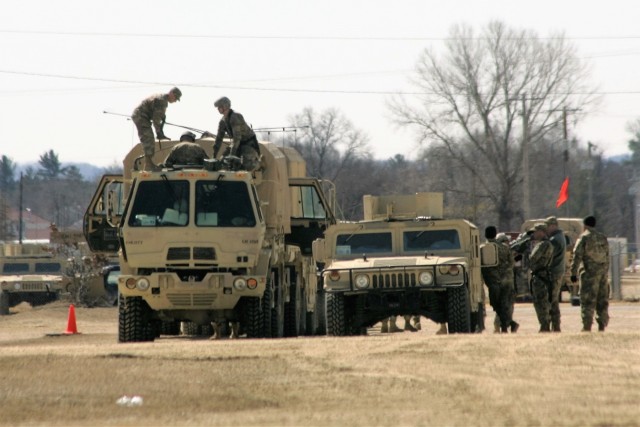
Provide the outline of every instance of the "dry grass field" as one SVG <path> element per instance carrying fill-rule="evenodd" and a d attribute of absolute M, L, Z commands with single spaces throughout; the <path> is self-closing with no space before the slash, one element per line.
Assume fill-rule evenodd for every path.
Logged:
<path fill-rule="evenodd" d="M 580 333 L 579 308 L 562 303 L 563 333 L 540 335 L 531 304 L 517 304 L 515 316 L 522 326 L 518 334 L 436 335 L 437 325 L 423 320 L 423 331 L 381 335 L 378 328 L 371 328 L 368 336 L 341 338 L 318 337 L 270 340 L 211 340 L 169 336 L 144 344 L 117 344 L 117 308 L 76 309 L 78 336 L 48 336 L 66 330 L 68 304 L 59 302 L 35 308 L 23 304 L 13 309 L 11 315 L 0 317 L 0 425 L 110 426 L 201 425 L 338 425 L 537 426 L 568 425 L 583 426 L 640 425 L 640 303 L 611 303 L 611 324 L 606 333 Z M 123 395 L 140 395 L 144 400 L 140 407 L 124 407 L 115 403 Z"/>

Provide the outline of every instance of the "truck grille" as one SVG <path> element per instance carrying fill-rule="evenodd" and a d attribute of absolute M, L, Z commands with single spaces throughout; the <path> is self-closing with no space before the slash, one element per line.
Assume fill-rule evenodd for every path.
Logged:
<path fill-rule="evenodd" d="M 191 257 L 191 251 L 189 247 L 177 247 L 173 248 L 169 248 L 167 255 L 167 260 L 189 260 Z"/>
<path fill-rule="evenodd" d="M 184 307 L 197 307 L 206 308 L 211 306 L 215 302 L 216 298 L 216 294 L 211 293 L 203 294 L 196 294 L 174 293 L 168 293 L 167 297 L 172 304 L 177 308 Z"/>
<path fill-rule="evenodd" d="M 404 288 L 417 286 L 416 273 L 410 273 L 400 272 L 398 273 L 386 273 L 374 274 L 372 280 L 372 285 L 374 289 L 376 288 L 380 289 L 385 288 Z"/>
<path fill-rule="evenodd" d="M 21 290 L 28 291 L 45 291 L 47 290 L 47 286 L 43 283 L 24 283 L 24 281 L 21 285 Z"/>
<path fill-rule="evenodd" d="M 216 258 L 215 249 L 212 247 L 194 247 L 193 252 L 193 258 L 196 260 L 215 260 Z"/>

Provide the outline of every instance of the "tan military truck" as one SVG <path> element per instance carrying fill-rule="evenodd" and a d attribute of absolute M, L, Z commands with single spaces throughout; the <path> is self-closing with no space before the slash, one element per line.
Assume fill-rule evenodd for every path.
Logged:
<path fill-rule="evenodd" d="M 93 252 L 119 250 L 120 274 L 118 278 L 119 304 L 119 342 L 154 340 L 164 329 L 174 330 L 177 322 L 183 321 L 205 326 L 211 323 L 240 322 L 241 329 L 249 337 L 275 337 L 314 333 L 321 328 L 323 315 L 316 301 L 318 295 L 316 267 L 311 255 L 311 244 L 335 220 L 317 179 L 306 177 L 305 162 L 295 150 L 261 141 L 262 168 L 254 172 L 239 170 L 239 158 L 198 160 L 189 164 L 177 164 L 152 172 L 140 170 L 141 144 L 136 145 L 124 159 L 124 176 L 109 175 L 103 178 L 85 214 L 84 225 L 85 236 Z M 178 141 L 157 141 L 155 163 L 159 165 Z M 211 158 L 213 138 L 202 138 L 195 141 Z"/>
<path fill-rule="evenodd" d="M 9 314 L 9 309 L 24 301 L 34 306 L 41 305 L 58 299 L 61 293 L 65 291 L 70 281 L 65 275 L 65 260 L 56 257 L 41 244 L 19 244 L 5 243 L 0 246 L 0 315 Z"/>
<path fill-rule="evenodd" d="M 314 242 L 314 258 L 323 263 L 322 280 L 326 295 L 327 334 L 339 336 L 360 334 L 366 328 L 391 315 L 420 315 L 439 323 L 447 323 L 450 333 L 480 332 L 484 327 L 484 294 L 480 269 L 482 264 L 489 266 L 497 264 L 497 250 L 495 244 L 481 247 L 478 227 L 463 219 L 443 219 L 443 193 L 418 193 L 414 195 L 390 196 L 364 196 L 364 221 L 337 224 L 328 228 L 324 238 Z"/>
<path fill-rule="evenodd" d="M 583 230 L 583 220 L 580 218 L 571 218 L 561 217 L 556 219 L 558 220 L 558 228 L 564 232 L 566 242 L 565 263 L 565 273 L 563 283 L 561 287 L 561 291 L 569 292 L 571 305 L 576 306 L 580 306 L 579 286 L 579 282 L 573 284 L 570 280 L 570 269 L 573 256 L 573 248 Z M 545 219 L 529 219 L 522 224 L 521 231 L 529 230 L 535 223 L 545 222 Z M 530 277 L 527 275 L 524 277 Z"/>

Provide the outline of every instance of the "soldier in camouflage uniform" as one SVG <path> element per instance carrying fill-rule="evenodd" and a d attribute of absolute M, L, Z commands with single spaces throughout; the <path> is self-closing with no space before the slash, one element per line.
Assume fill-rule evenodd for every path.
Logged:
<path fill-rule="evenodd" d="M 132 114 L 131 118 L 136 126 L 140 140 L 143 146 L 144 152 L 144 170 L 158 170 L 152 159 L 155 152 L 155 144 L 154 135 L 150 124 L 155 128 L 157 140 L 168 139 L 163 132 L 163 128 L 166 118 L 166 110 L 169 103 L 173 103 L 180 100 L 182 93 L 177 87 L 173 87 L 167 94 L 161 94 L 153 95 L 145 99 L 137 106 Z"/>
<path fill-rule="evenodd" d="M 513 259 L 510 251 L 508 247 L 496 241 L 497 231 L 495 227 L 490 226 L 485 229 L 485 235 L 487 242 L 496 244 L 498 255 L 498 264 L 493 267 L 483 267 L 481 270 L 483 279 L 489 290 L 489 297 L 490 303 L 500 320 L 500 331 L 506 334 L 512 324 L 511 311 L 511 306 L 513 298 Z"/>
<path fill-rule="evenodd" d="M 231 147 L 223 154 L 236 156 L 242 158 L 242 164 L 244 169 L 251 171 L 258 169 L 260 165 L 259 145 L 255 134 L 246 122 L 241 114 L 236 112 L 231 109 L 231 103 L 228 97 L 222 97 L 213 104 L 223 116 L 219 123 L 216 139 L 213 148 L 213 157 L 216 158 L 220 150 L 225 133 L 234 140 Z"/>
<path fill-rule="evenodd" d="M 558 228 L 558 222 L 556 216 L 551 216 L 544 221 L 547 226 L 547 235 L 553 247 L 553 256 L 550 267 L 553 283 L 553 287 L 550 294 L 550 304 L 551 328 L 553 332 L 561 332 L 560 321 L 561 316 L 559 303 L 560 297 L 560 291 L 565 275 L 565 263 L 566 241 L 563 231 Z"/>
<path fill-rule="evenodd" d="M 509 299 L 509 317 L 511 318 L 510 325 L 510 329 L 511 333 L 516 333 L 519 328 L 519 323 L 513 320 L 514 306 L 516 293 L 515 284 L 515 275 L 513 257 L 511 263 L 511 270 L 512 272 L 510 281 L 512 282 L 511 297 Z M 511 250 L 509 244 L 510 240 L 509 236 L 504 233 L 499 233 L 496 237 L 496 243 L 501 244 L 508 248 L 511 255 Z M 500 317 L 496 314 L 494 321 L 494 332 L 497 333 L 501 332 L 501 326 Z"/>
<path fill-rule="evenodd" d="M 540 324 L 540 328 L 539 332 L 550 332 L 551 312 L 550 296 L 554 286 L 553 277 L 550 271 L 550 267 L 553 257 L 553 246 L 546 236 L 547 228 L 545 223 L 537 223 L 532 228 L 533 232 L 532 237 L 536 244 L 531 253 L 529 260 L 529 266 L 532 276 L 531 281 L 531 285 L 534 302 L 534 306 Z"/>
<path fill-rule="evenodd" d="M 584 268 L 580 278 L 580 293 L 581 311 L 583 326 L 583 332 L 590 332 L 595 311 L 597 315 L 598 330 L 603 332 L 607 326 L 609 320 L 608 309 L 609 287 L 608 279 L 609 259 L 609 248 L 607 239 L 605 235 L 595 230 L 596 220 L 592 215 L 583 219 L 584 231 L 575 244 L 571 269 L 571 281 L 575 284 L 578 280 L 577 274 L 581 262 Z"/>

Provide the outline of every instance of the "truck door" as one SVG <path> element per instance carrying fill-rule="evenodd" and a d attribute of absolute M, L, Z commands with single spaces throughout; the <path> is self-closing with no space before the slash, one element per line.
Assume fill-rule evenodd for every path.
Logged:
<path fill-rule="evenodd" d="M 289 183 L 291 202 L 291 234 L 286 236 L 285 240 L 289 244 L 293 244 L 299 246 L 303 254 L 307 255 L 311 255 L 312 251 L 312 242 L 317 238 L 323 237 L 325 229 L 330 225 L 335 223 L 335 217 L 323 193 L 317 180 L 310 178 L 290 178 Z"/>
<path fill-rule="evenodd" d="M 124 185 L 124 180 L 122 175 L 104 175 L 101 180 L 93 197 L 85 213 L 83 223 L 83 230 L 85 238 L 91 250 L 98 253 L 116 253 L 119 249 L 119 242 L 117 232 L 117 228 L 123 213 L 125 202 Z"/>

